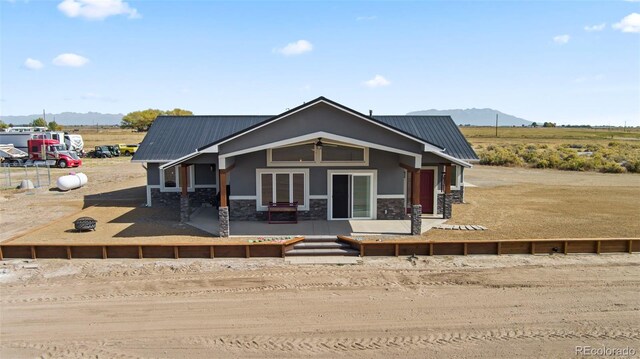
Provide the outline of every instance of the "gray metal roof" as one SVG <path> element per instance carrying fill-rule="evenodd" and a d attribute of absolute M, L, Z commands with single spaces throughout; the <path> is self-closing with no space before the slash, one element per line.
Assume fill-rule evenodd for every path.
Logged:
<path fill-rule="evenodd" d="M 199 148 L 216 142 L 273 118 L 273 116 L 160 116 L 155 120 L 134 156 L 133 161 L 171 161 L 195 152 Z M 475 153 L 453 121 L 450 116 L 373 116 L 375 120 L 430 143 L 445 149 L 445 153 L 459 159 L 468 160 L 478 159 Z"/>
<path fill-rule="evenodd" d="M 171 161 L 194 152 L 198 148 L 241 131 L 266 120 L 274 116 L 159 116 L 153 123 L 132 160 L 137 161 Z"/>
<path fill-rule="evenodd" d="M 404 115 L 406 116 L 373 116 L 375 119 L 380 121 L 404 132 L 409 133 L 425 141 L 433 144 L 445 149 L 444 153 L 463 160 L 474 160 L 478 159 L 476 154 L 450 116 Z"/>

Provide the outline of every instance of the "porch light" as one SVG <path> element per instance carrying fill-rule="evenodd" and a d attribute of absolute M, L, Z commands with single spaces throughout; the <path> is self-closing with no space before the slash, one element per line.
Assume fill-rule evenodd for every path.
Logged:
<path fill-rule="evenodd" d="M 322 147 L 323 145 L 322 140 L 321 142 L 321 138 L 318 138 L 318 140 L 315 144 L 316 147 Z"/>

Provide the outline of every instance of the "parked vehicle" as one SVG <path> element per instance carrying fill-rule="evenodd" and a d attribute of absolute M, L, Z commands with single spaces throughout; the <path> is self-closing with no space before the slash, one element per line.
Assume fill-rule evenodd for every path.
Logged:
<path fill-rule="evenodd" d="M 90 151 L 87 155 L 88 157 L 99 158 L 109 158 L 113 157 L 107 146 L 96 146 L 94 150 Z"/>
<path fill-rule="evenodd" d="M 14 127 L 9 127 L 5 129 L 5 132 L 25 132 L 29 133 L 34 132 L 45 132 L 47 131 L 47 127 L 41 127 L 21 126 L 12 126 Z"/>
<path fill-rule="evenodd" d="M 0 143 L 7 144 L 12 144 L 16 148 L 24 152 L 28 152 L 28 141 L 34 137 L 34 134 L 30 132 L 19 132 L 0 132 Z"/>
<path fill-rule="evenodd" d="M 139 146 L 138 144 L 117 144 L 118 148 L 119 146 L 120 152 L 126 156 L 132 156 L 137 150 Z"/>
<path fill-rule="evenodd" d="M 50 139 L 33 139 L 28 141 L 29 155 L 30 160 L 35 161 L 39 161 L 50 160 L 55 161 L 55 165 L 60 168 L 77 167 L 81 165 L 82 161 L 75 152 L 67 150 L 65 145 L 56 140 Z"/>
<path fill-rule="evenodd" d="M 80 157 L 84 157 L 84 142 L 82 136 L 77 134 L 70 134 L 66 133 L 64 136 L 64 142 L 67 147 L 67 149 L 71 151 L 75 151 Z"/>
<path fill-rule="evenodd" d="M 120 152 L 121 153 L 117 145 L 107 145 L 106 147 L 108 148 L 111 153 L 113 157 L 117 157 L 120 156 Z"/>
<path fill-rule="evenodd" d="M 1 162 L 14 163 L 21 164 L 26 161 L 27 161 L 29 157 L 28 153 L 16 148 L 11 144 L 0 144 L 0 158 Z"/>

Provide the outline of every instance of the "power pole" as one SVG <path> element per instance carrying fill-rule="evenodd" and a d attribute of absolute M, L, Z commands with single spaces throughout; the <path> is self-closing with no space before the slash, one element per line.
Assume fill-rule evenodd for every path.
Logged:
<path fill-rule="evenodd" d="M 498 136 L 498 114 L 496 113 L 495 131 L 495 135 L 497 139 Z"/>
<path fill-rule="evenodd" d="M 46 116 L 45 109 L 43 109 L 43 119 L 46 123 Z"/>

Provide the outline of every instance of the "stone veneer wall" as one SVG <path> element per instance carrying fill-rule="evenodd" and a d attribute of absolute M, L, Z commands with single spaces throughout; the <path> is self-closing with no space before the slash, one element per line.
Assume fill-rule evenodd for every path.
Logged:
<path fill-rule="evenodd" d="M 464 187 L 461 187 L 460 190 L 451 190 L 452 202 L 453 203 L 463 203 L 464 197 Z M 437 214 L 442 214 L 442 206 L 443 202 L 444 194 L 440 193 L 439 195 L 438 193 L 437 204 Z"/>
<path fill-rule="evenodd" d="M 159 188 L 151 188 L 152 206 L 155 207 L 162 206 L 180 208 L 180 192 L 161 192 Z M 213 188 L 196 188 L 194 192 L 188 192 L 190 207 L 193 208 L 201 207 L 203 204 L 207 203 L 212 206 L 215 205 L 215 196 L 216 190 Z"/>
<path fill-rule="evenodd" d="M 266 221 L 268 217 L 268 211 L 256 211 L 256 200 L 232 200 L 230 202 L 230 220 L 251 221 Z M 310 210 L 306 211 L 298 211 L 298 220 L 327 220 L 327 199 L 310 199 Z"/>
<path fill-rule="evenodd" d="M 377 220 L 401 220 L 406 218 L 405 210 L 404 205 L 404 199 L 382 199 L 378 198 L 377 201 Z"/>

